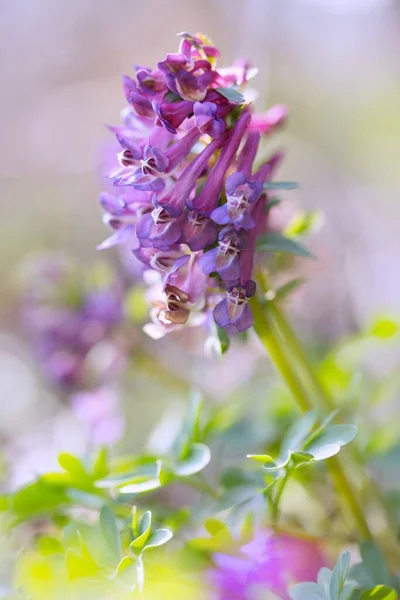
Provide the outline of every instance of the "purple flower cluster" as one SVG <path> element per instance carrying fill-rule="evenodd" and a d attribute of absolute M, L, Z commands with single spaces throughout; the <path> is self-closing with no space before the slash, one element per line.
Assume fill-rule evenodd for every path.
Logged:
<path fill-rule="evenodd" d="M 47 256 L 39 260 L 30 261 L 25 270 L 28 278 L 25 282 L 22 300 L 22 312 L 23 324 L 31 339 L 42 369 L 47 379 L 67 395 L 75 412 L 88 424 L 91 442 L 110 443 L 115 441 L 122 432 L 123 424 L 117 409 L 118 401 L 112 383 L 125 363 L 125 352 L 118 333 L 123 317 L 123 289 L 113 274 L 102 265 L 84 280 L 81 274 L 60 256 Z"/>
<path fill-rule="evenodd" d="M 250 104 L 242 94 L 246 83 L 256 72 L 243 60 L 226 69 L 217 69 L 216 62 L 219 52 L 205 36 L 182 34 L 179 52 L 166 55 L 155 70 L 137 66 L 135 80 L 124 75 L 123 82 L 128 107 L 122 113 L 122 125 L 110 128 L 119 143 L 116 164 L 108 171 L 109 190 L 101 194 L 100 201 L 105 211 L 105 221 L 115 232 L 99 248 L 105 248 L 117 244 L 126 245 L 145 266 L 145 280 L 151 284 L 149 295 L 153 323 L 145 328 L 155 338 L 172 329 L 202 322 L 212 310 L 215 323 L 229 332 L 245 331 L 254 320 L 247 300 L 255 293 L 255 283 L 252 278 L 257 237 L 267 229 L 266 196 L 263 190 L 264 183 L 271 178 L 282 156 L 278 152 L 255 169 L 254 165 L 261 134 L 270 134 L 285 122 L 287 110 L 279 104 L 262 115 L 252 115 Z"/>
<path fill-rule="evenodd" d="M 315 580 L 320 569 L 326 564 L 321 550 L 315 542 L 309 539 L 265 531 L 258 531 L 252 541 L 242 547 L 239 554 L 232 555 L 220 553 L 213 555 L 214 567 L 211 571 L 210 578 L 216 592 L 215 600 L 250 600 L 254 598 L 263 598 L 265 593 L 272 593 L 274 598 L 289 599 L 288 587 L 294 583 Z"/>

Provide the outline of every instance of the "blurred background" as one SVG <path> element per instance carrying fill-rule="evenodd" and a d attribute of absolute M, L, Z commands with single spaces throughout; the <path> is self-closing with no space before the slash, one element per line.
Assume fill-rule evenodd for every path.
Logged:
<path fill-rule="evenodd" d="M 134 64 L 152 65 L 178 46 L 177 31 L 202 32 L 210 36 L 222 52 L 221 64 L 229 65 L 236 56 L 250 57 L 260 71 L 253 85 L 259 90 L 258 109 L 279 101 L 290 106 L 289 125 L 276 142 L 289 151 L 279 179 L 300 181 L 300 189 L 287 194 L 287 205 L 322 210 L 325 223 L 309 242 L 319 261 L 298 264 L 298 272 L 309 278 L 290 307 L 298 328 L 314 348 L 329 348 L 344 336 L 364 328 L 376 313 L 399 313 L 400 281 L 397 262 L 400 255 L 400 181 L 398 165 L 400 142 L 400 3 L 396 0 L 171 0 L 0 0 L 1 97 L 2 131 L 0 142 L 2 189 L 0 231 L 0 306 L 2 311 L 0 341 L 0 443 L 15 486 L 53 463 L 58 450 L 83 450 L 86 438 L 70 408 L 41 376 L 17 313 L 15 278 L 20 261 L 38 252 L 56 251 L 89 268 L 98 258 L 96 247 L 106 236 L 97 199 L 101 184 L 98 166 L 108 136 L 104 124 L 117 124 L 124 103 L 119 74 L 132 74 Z M 237 347 L 218 363 L 207 361 L 188 339 L 176 337 L 159 342 L 141 341 L 149 355 L 157 354 L 162 365 L 149 376 L 144 362 L 133 364 L 122 396 L 128 419 L 125 447 L 140 448 L 152 427 L 153 420 L 166 408 L 184 402 L 187 384 L 193 378 L 215 402 L 265 394 L 265 359 L 257 348 Z M 393 347 L 383 362 L 383 371 L 396 367 Z M 176 364 L 184 365 L 183 383 L 175 381 Z"/>

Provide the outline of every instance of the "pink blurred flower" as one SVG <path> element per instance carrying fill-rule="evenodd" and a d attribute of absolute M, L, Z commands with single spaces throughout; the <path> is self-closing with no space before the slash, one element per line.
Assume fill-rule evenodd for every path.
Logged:
<path fill-rule="evenodd" d="M 215 600 L 252 600 L 262 596 L 262 590 L 268 590 L 283 600 L 289 599 L 288 588 L 292 583 L 315 580 L 319 570 L 325 563 L 321 549 L 313 540 L 282 534 L 276 534 L 270 531 L 258 531 L 251 542 L 241 547 L 239 554 L 232 555 L 221 553 L 213 555 L 214 567 L 211 572 L 211 580 L 216 591 Z"/>

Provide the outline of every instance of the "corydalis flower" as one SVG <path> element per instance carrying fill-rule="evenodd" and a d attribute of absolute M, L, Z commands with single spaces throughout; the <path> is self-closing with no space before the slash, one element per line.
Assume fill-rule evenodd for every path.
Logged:
<path fill-rule="evenodd" d="M 292 583 L 315 580 L 318 572 L 324 565 L 324 559 L 320 548 L 313 540 L 265 531 L 259 531 L 251 542 L 241 547 L 240 552 L 236 554 L 228 554 L 218 553 L 213 556 L 214 567 L 211 571 L 210 576 L 216 592 L 215 600 L 250 600 L 254 598 L 262 597 L 269 592 L 284 600 L 289 599 L 288 588 Z"/>
<path fill-rule="evenodd" d="M 106 212 L 105 221 L 115 232 L 100 247 L 122 244 L 131 249 L 144 266 L 144 279 L 150 284 L 149 299 L 153 323 L 145 328 L 155 338 L 173 329 L 210 320 L 208 316 L 213 314 L 216 324 L 232 332 L 245 331 L 254 321 L 247 301 L 256 291 L 252 277 L 257 237 L 268 229 L 264 183 L 271 178 L 281 157 L 279 153 L 254 168 L 261 136 L 275 132 L 286 121 L 287 109 L 280 104 L 256 116 L 242 94 L 248 81 L 256 72 L 246 60 L 237 61 L 232 67 L 220 69 L 217 65 L 218 51 L 210 40 L 201 34 L 191 35 L 183 32 L 178 52 L 168 54 L 155 68 L 137 67 L 135 80 L 124 75 L 123 81 L 125 96 L 129 105 L 123 112 L 123 125 L 111 128 L 120 146 L 114 165 L 106 175 L 115 188 L 113 193 L 102 194 L 101 203 Z"/>

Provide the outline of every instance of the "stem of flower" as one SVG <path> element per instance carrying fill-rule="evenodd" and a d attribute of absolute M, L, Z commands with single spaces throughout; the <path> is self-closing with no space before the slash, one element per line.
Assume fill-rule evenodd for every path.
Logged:
<path fill-rule="evenodd" d="M 255 296 L 251 301 L 254 318 L 254 327 L 259 337 L 292 393 L 301 411 L 305 412 L 315 407 L 312 397 L 304 389 L 299 372 L 314 373 L 303 350 L 296 352 L 292 352 L 292 345 L 295 337 L 283 315 L 277 319 L 275 314 L 280 311 L 272 301 L 268 306 Z M 359 503 L 356 493 L 349 481 L 338 459 L 334 457 L 328 461 L 328 467 L 339 497 L 346 508 L 351 515 L 363 539 L 371 539 L 372 535 Z M 326 400 L 321 387 L 316 384 L 317 380 L 313 377 L 312 389 L 319 388 L 319 396 L 318 407 L 323 406 L 325 412 L 329 412 L 332 408 L 332 400 Z M 280 325 L 284 324 L 283 331 Z M 263 281 L 261 277 L 261 283 L 263 288 Z M 272 304 L 274 309 L 269 309 Z M 264 289 L 264 293 L 268 290 Z"/>
<path fill-rule="evenodd" d="M 285 474 L 282 478 L 279 484 L 279 488 L 273 502 L 272 507 L 272 511 L 271 518 L 273 527 L 277 526 L 279 519 L 279 513 L 280 515 L 279 507 L 282 495 L 290 475 L 290 469 L 287 469 Z"/>
<path fill-rule="evenodd" d="M 250 301 L 252 310 L 254 317 L 254 328 L 260 340 L 266 349 L 269 355 L 285 381 L 296 400 L 298 405 L 302 412 L 307 412 L 313 408 L 309 395 L 305 392 L 297 375 L 292 368 L 283 349 L 279 333 L 273 321 L 262 303 L 254 296 Z"/>

